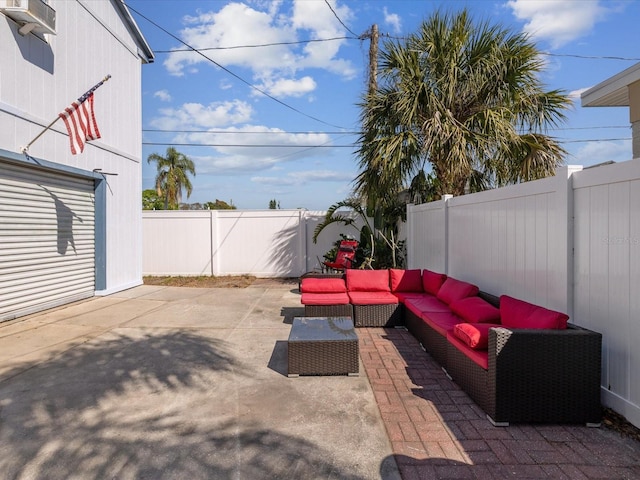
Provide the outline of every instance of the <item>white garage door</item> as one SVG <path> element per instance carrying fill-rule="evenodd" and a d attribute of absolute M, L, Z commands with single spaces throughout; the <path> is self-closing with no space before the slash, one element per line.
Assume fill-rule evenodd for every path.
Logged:
<path fill-rule="evenodd" d="M 94 295 L 95 283 L 94 184 L 93 180 L 0 162 L 0 321 L 9 319 L 67 303 Z"/>

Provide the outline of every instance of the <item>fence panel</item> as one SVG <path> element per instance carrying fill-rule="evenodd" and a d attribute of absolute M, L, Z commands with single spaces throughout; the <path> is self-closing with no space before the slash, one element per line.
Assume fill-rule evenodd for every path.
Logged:
<path fill-rule="evenodd" d="M 407 246 L 408 268 L 414 268 L 427 269 L 438 272 L 447 272 L 447 258 L 446 199 L 419 205 L 407 205 Z"/>
<path fill-rule="evenodd" d="M 143 275 L 233 275 L 248 274 L 260 277 L 295 277 L 309 271 L 321 269 L 324 254 L 330 250 L 342 234 L 358 238 L 363 221 L 347 212 L 343 216 L 353 218 L 354 225 L 346 226 L 339 222 L 328 225 L 319 235 L 316 243 L 312 242 L 314 230 L 324 219 L 326 212 L 311 212 L 303 210 L 205 210 L 201 211 L 143 211 Z"/>
<path fill-rule="evenodd" d="M 143 244 L 143 275 L 209 275 L 213 274 L 211 258 L 212 246 L 211 215 L 209 211 L 145 211 L 142 216 Z"/>
<path fill-rule="evenodd" d="M 574 240 L 575 260 L 575 318 L 579 323 L 603 334 L 602 384 L 603 402 L 626 417 L 636 425 L 640 425 L 640 383 L 634 373 L 640 371 L 640 352 L 637 347 L 640 337 L 640 233 L 640 159 L 586 170 L 573 175 L 575 230 Z"/>
<path fill-rule="evenodd" d="M 413 242 L 409 247 L 414 259 L 419 259 L 423 255 L 431 256 L 431 250 L 444 252 L 445 263 L 437 266 L 451 276 L 478 284 L 482 289 L 495 294 L 506 294 L 547 307 L 571 313 L 572 306 L 570 290 L 571 264 L 568 249 L 572 230 L 569 220 L 570 208 L 567 177 L 581 167 L 566 167 L 559 169 L 556 176 L 536 181 L 449 199 L 444 204 L 436 202 L 427 205 L 434 210 L 443 205 L 439 216 L 422 217 L 421 221 L 413 214 L 410 229 Z M 423 241 L 428 232 L 437 232 L 436 248 Z M 422 242 L 418 249 L 415 242 Z M 419 207 L 412 207 L 413 212 Z"/>
<path fill-rule="evenodd" d="M 305 271 L 304 242 L 301 218 L 301 211 L 295 210 L 250 211 L 246 210 L 220 210 L 211 212 L 214 224 L 214 249 L 212 254 L 215 275 L 232 275 L 247 274 L 263 277 L 292 277 L 301 275 Z"/>

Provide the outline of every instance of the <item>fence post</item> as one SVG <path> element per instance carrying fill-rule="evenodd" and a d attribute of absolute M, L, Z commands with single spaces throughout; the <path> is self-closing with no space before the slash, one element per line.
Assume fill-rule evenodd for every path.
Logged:
<path fill-rule="evenodd" d="M 444 273 L 449 275 L 449 252 L 450 248 L 449 235 L 449 202 L 454 196 L 450 194 L 446 194 L 442 196 L 444 212 L 444 241 L 445 245 L 444 252 Z"/>

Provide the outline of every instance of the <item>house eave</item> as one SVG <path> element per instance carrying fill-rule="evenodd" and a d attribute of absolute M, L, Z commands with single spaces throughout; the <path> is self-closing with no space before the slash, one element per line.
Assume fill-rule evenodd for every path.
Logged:
<path fill-rule="evenodd" d="M 129 29 L 138 43 L 138 52 L 142 60 L 146 63 L 154 63 L 155 56 L 152 50 L 142 33 L 126 5 L 124 0 L 115 0 L 115 5 L 117 6 L 126 22 Z"/>
<path fill-rule="evenodd" d="M 631 67 L 600 83 L 589 89 L 581 94 L 581 103 L 582 107 L 605 107 L 630 106 L 628 86 L 640 80 L 640 62 Z"/>

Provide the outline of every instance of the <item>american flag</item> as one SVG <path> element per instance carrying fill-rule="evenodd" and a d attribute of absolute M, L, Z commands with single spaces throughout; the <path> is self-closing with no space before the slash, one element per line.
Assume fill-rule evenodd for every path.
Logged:
<path fill-rule="evenodd" d="M 59 114 L 59 118 L 62 118 L 66 126 L 70 140 L 71 154 L 83 153 L 85 141 L 100 139 L 101 136 L 95 118 L 93 105 L 94 101 L 94 96 L 93 92 L 94 89 L 81 97 Z"/>

